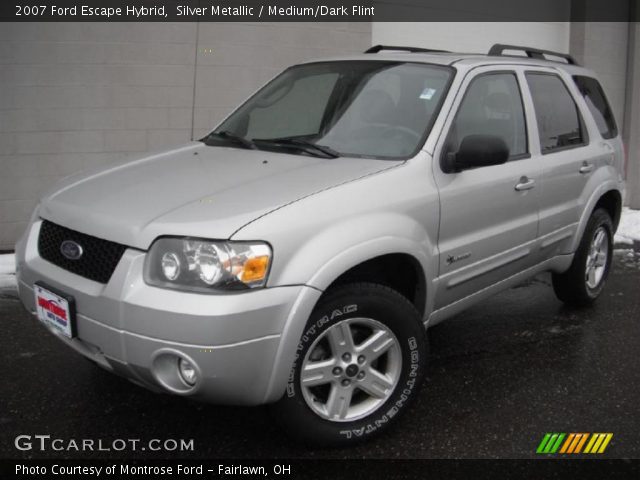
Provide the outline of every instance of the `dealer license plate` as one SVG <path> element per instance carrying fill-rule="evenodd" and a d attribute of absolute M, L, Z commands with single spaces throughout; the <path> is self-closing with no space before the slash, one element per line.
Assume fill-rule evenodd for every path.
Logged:
<path fill-rule="evenodd" d="M 73 338 L 75 334 L 74 302 L 73 297 L 57 292 L 52 291 L 52 289 L 36 283 L 34 286 L 37 316 L 40 321 L 49 326 L 54 328 L 66 337 Z"/>

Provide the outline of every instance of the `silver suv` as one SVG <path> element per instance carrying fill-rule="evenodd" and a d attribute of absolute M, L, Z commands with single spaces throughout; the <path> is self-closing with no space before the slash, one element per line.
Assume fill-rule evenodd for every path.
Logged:
<path fill-rule="evenodd" d="M 376 46 L 361 55 L 310 62 L 291 67 L 264 86 L 203 139 L 123 165 L 67 178 L 42 200 L 16 250 L 20 297 L 26 308 L 63 342 L 102 367 L 150 389 L 222 404 L 251 405 L 271 403 L 277 418 L 291 434 L 315 444 L 351 444 L 385 430 L 405 410 L 423 382 L 427 356 L 427 328 L 494 294 L 543 271 L 552 271 L 554 291 L 564 303 L 581 306 L 594 302 L 605 285 L 612 257 L 612 236 L 619 221 L 623 192 L 623 148 L 612 112 L 596 77 L 566 54 L 496 44 L 487 55 L 447 53 L 413 48 Z"/>

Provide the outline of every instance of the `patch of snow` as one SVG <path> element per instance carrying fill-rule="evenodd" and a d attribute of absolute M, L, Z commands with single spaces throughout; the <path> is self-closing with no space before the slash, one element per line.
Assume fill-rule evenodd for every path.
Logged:
<path fill-rule="evenodd" d="M 633 210 L 625 206 L 623 209 L 619 226 L 614 238 L 614 243 L 617 244 L 632 245 L 636 242 L 640 242 L 640 210 Z"/>
<path fill-rule="evenodd" d="M 0 257 L 0 288 L 16 288 L 15 265 L 15 254 L 2 254 Z"/>

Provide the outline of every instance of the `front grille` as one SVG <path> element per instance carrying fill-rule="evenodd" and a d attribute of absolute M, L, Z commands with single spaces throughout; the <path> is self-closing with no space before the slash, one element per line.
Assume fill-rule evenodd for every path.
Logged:
<path fill-rule="evenodd" d="M 75 231 L 44 220 L 41 226 L 38 242 L 39 255 L 44 259 L 66 270 L 94 281 L 106 284 L 110 279 L 126 248 L 120 244 L 98 238 Z M 61 248 L 62 243 L 68 240 L 75 242 L 82 247 L 82 256 L 76 260 L 71 260 L 62 255 Z"/>

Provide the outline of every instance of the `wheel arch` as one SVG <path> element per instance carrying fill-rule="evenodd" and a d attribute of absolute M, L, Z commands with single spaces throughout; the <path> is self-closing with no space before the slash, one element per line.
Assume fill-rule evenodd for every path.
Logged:
<path fill-rule="evenodd" d="M 617 230 L 620 221 L 622 209 L 622 194 L 617 190 L 609 190 L 600 197 L 594 206 L 592 213 L 598 209 L 601 208 L 608 212 L 613 222 L 614 232 Z"/>
<path fill-rule="evenodd" d="M 393 289 L 409 300 L 420 314 L 424 316 L 426 304 L 426 277 L 420 262 L 412 255 L 405 253 L 388 253 L 364 261 L 348 269 L 334 280 L 326 289 L 328 291 L 345 284 L 359 282 L 367 282 L 376 283 Z"/>
<path fill-rule="evenodd" d="M 378 283 L 392 288 L 408 298 L 422 316 L 428 311 L 431 298 L 429 294 L 432 279 L 431 270 L 424 246 L 417 245 L 411 240 L 399 237 L 383 237 L 357 245 L 345 250 L 324 266 L 309 280 L 308 284 L 325 292 L 338 285 L 351 282 L 367 282 Z M 412 281 L 416 284 L 411 285 Z"/>
<path fill-rule="evenodd" d="M 582 214 L 576 234 L 571 245 L 571 252 L 575 252 L 579 245 L 590 217 L 599 208 L 604 208 L 611 216 L 614 228 L 614 232 L 617 229 L 620 219 L 622 208 L 622 200 L 623 198 L 621 190 L 617 183 L 612 181 L 601 184 L 594 192 L 591 196 Z"/>

